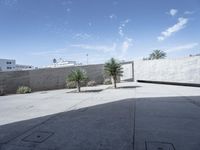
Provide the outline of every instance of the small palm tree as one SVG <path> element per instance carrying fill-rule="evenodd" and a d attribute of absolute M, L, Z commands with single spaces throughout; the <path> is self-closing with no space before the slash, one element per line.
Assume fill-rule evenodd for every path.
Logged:
<path fill-rule="evenodd" d="M 67 80 L 68 81 L 76 82 L 77 90 L 79 93 L 81 90 L 81 81 L 83 81 L 87 79 L 87 76 L 85 71 L 78 69 L 74 70 L 72 70 L 72 72 L 68 75 Z"/>
<path fill-rule="evenodd" d="M 162 59 L 166 58 L 167 55 L 164 51 L 160 50 L 154 50 L 153 53 L 150 54 L 149 57 L 150 60 L 157 59 Z"/>
<path fill-rule="evenodd" d="M 118 76 L 122 76 L 123 71 L 122 70 L 121 64 L 116 60 L 113 58 L 112 58 L 107 62 L 105 63 L 104 67 L 105 73 L 109 75 L 109 76 L 113 78 L 114 86 L 114 88 L 118 87 L 116 86 L 117 78 Z"/>

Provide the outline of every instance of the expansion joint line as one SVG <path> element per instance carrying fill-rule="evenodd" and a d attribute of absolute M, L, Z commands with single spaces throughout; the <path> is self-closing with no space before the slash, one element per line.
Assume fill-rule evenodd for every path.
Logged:
<path fill-rule="evenodd" d="M 132 138 L 133 136 L 132 146 L 133 150 L 134 150 L 135 146 L 135 141 L 136 133 L 135 135 L 136 129 L 135 130 L 136 126 L 136 103 L 137 99 L 134 99 L 133 106 L 133 134 Z"/>

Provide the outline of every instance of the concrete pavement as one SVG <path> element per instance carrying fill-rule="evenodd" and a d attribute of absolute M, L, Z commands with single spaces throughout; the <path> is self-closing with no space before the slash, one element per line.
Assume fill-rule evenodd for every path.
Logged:
<path fill-rule="evenodd" d="M 12 95 L 0 97 L 0 150 L 91 150 L 109 150 L 113 149 L 118 150 L 197 150 L 200 146 L 200 88 L 193 87 L 175 86 L 154 84 L 134 83 L 120 83 L 118 89 L 110 89 L 109 86 L 98 86 L 94 88 L 104 90 L 100 92 L 72 93 L 66 89 L 60 90 L 40 92 L 24 95 Z M 93 89 L 91 86 L 82 90 L 89 90 Z"/>

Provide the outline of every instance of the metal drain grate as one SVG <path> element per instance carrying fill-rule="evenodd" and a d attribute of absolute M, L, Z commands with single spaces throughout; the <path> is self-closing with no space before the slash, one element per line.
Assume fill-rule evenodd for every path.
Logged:
<path fill-rule="evenodd" d="M 146 150 L 175 150 L 175 149 L 172 143 L 160 142 L 147 142 L 145 143 L 146 145 Z"/>
<path fill-rule="evenodd" d="M 35 132 L 34 132 L 30 135 L 29 135 L 22 139 L 22 141 L 28 142 L 41 143 L 48 139 L 50 137 L 55 133 L 51 132 L 41 131 L 37 131 Z"/>

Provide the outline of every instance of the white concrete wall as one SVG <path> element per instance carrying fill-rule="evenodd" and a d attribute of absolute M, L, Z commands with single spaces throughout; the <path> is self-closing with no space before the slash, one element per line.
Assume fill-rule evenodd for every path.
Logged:
<path fill-rule="evenodd" d="M 121 75 L 120 80 L 124 81 L 128 80 L 132 80 L 133 76 L 133 65 L 132 67 L 133 63 L 128 63 L 126 64 L 122 64 L 123 72 L 122 77 Z"/>
<path fill-rule="evenodd" d="M 200 56 L 192 56 L 194 57 L 190 57 L 178 59 L 170 59 L 154 60 L 136 61 L 134 62 L 134 66 L 135 80 L 139 80 L 156 81 L 175 82 L 186 83 L 191 83 L 200 84 Z"/>

